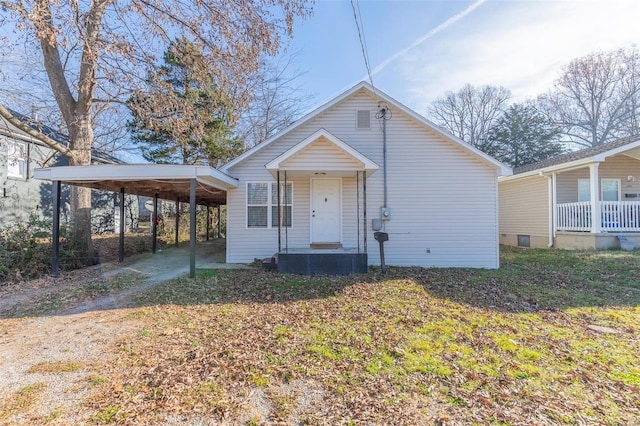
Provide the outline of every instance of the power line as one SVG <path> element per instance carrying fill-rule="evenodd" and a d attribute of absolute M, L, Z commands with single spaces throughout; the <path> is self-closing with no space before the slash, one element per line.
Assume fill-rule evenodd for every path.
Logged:
<path fill-rule="evenodd" d="M 350 0 L 353 12 L 362 52 L 370 83 L 375 93 L 375 87 L 373 82 L 371 69 L 365 37 L 364 32 L 364 27 L 360 11 L 359 0 L 356 0 L 357 5 L 357 12 L 354 0 Z"/>

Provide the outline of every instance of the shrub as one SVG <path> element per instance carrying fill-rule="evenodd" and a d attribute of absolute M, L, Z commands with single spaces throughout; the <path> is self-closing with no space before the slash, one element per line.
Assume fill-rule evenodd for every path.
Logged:
<path fill-rule="evenodd" d="M 5 229 L 0 229 L 0 280 L 4 281 L 10 278 L 19 279 L 20 277 L 29 278 L 40 276 L 48 270 L 51 256 L 51 246 L 50 241 L 51 225 L 50 221 L 44 220 L 35 214 L 31 214 L 26 222 L 18 222 Z"/>

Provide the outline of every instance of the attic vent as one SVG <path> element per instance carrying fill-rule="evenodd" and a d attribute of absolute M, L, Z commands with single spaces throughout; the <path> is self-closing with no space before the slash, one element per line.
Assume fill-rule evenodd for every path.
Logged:
<path fill-rule="evenodd" d="M 370 129 L 371 127 L 371 115 L 370 110 L 357 110 L 357 112 L 356 125 L 357 129 Z"/>

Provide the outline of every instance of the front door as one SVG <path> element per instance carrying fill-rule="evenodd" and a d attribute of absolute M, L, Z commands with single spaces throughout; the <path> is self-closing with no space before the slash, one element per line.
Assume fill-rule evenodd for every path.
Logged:
<path fill-rule="evenodd" d="M 311 184 L 312 189 L 311 204 L 311 243 L 341 243 L 341 179 L 312 179 Z"/>

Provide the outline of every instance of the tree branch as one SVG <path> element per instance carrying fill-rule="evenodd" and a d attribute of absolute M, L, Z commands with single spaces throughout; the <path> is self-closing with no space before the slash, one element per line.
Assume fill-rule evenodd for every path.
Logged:
<path fill-rule="evenodd" d="M 42 133 L 35 130 L 21 121 L 15 118 L 4 106 L 0 105 L 0 116 L 9 123 L 20 130 L 37 140 L 42 142 L 50 148 L 72 159 L 74 155 L 67 147 L 52 139 Z M 11 137 L 11 134 L 6 135 Z"/>

